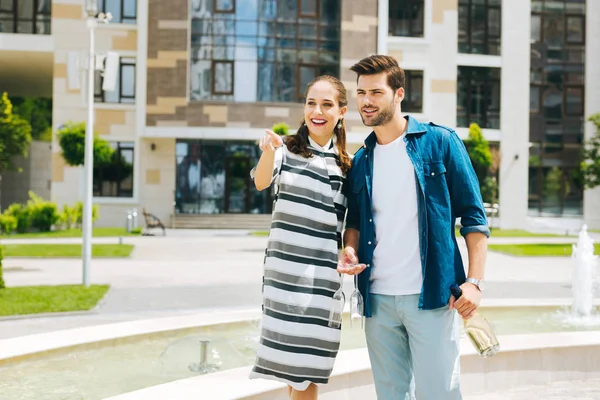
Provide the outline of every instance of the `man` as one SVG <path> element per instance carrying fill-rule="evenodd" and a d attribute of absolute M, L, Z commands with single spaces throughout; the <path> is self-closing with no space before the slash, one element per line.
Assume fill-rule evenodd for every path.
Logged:
<path fill-rule="evenodd" d="M 401 102 L 404 97 L 405 74 L 393 57 L 375 55 L 365 58 L 350 68 L 357 74 L 357 103 L 363 122 L 374 130 L 354 156 L 352 168 L 348 176 L 348 211 L 344 240 L 345 248 L 341 256 L 338 272 L 352 274 L 359 273 L 358 285 L 365 302 L 366 338 L 378 398 L 384 400 L 413 399 L 415 389 L 417 400 L 453 400 L 462 398 L 459 385 L 459 321 L 453 308 L 466 320 L 474 314 L 480 304 L 489 231 L 477 179 L 463 143 L 452 129 L 431 123 L 425 124 L 401 113 Z M 461 218 L 461 233 L 467 244 L 469 263 L 467 279 L 454 232 L 455 218 Z M 463 294 L 457 301 L 450 295 L 450 287 L 454 282 L 460 284 Z"/>

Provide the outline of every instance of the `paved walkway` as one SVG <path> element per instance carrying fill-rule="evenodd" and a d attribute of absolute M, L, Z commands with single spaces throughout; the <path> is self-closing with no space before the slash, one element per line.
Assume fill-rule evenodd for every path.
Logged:
<path fill-rule="evenodd" d="M 501 392 L 476 396 L 465 396 L 465 400 L 532 400 L 536 399 L 551 400 L 596 400 L 600 399 L 600 379 L 593 380 L 564 382 L 558 382 L 548 386 L 539 386 L 525 387 L 505 392 Z"/>
<path fill-rule="evenodd" d="M 222 308 L 237 308 L 260 307 L 261 299 L 260 291 L 264 251 L 267 238 L 250 236 L 247 231 L 167 231 L 167 237 L 124 237 L 123 242 L 137 246 L 129 259 L 93 259 L 91 267 L 91 283 L 111 283 L 111 289 L 102 303 L 93 313 L 82 315 L 0 320 L 0 339 L 49 331 L 147 318 L 170 316 Z M 550 298 L 568 301 L 571 297 L 571 278 L 573 262 L 569 257 L 522 258 L 489 252 L 486 272 L 487 288 L 484 300 L 511 299 L 532 300 Z M 4 276 L 8 286 L 81 283 L 81 259 L 66 259 L 6 258 L 4 262 Z M 577 399 L 600 399 L 600 380 L 573 383 L 563 383 L 541 388 L 528 388 L 490 395 L 466 397 L 466 400 Z M 576 241 L 575 237 L 562 238 L 492 238 L 489 243 L 533 243 L 537 242 L 572 243 Z M 93 243 L 118 243 L 118 238 L 95 238 Z M 48 240 L 30 239 L 2 243 L 48 243 Z M 50 243 L 80 243 L 80 238 L 51 240 Z M 348 279 L 344 282 L 346 292 L 351 292 L 352 281 Z M 463 258 L 467 258 L 463 239 L 459 239 Z"/>
<path fill-rule="evenodd" d="M 91 283 L 110 283 L 111 289 L 103 302 L 94 313 L 86 316 L 53 317 L 0 321 L 0 338 L 4 338 L 74 327 L 177 314 L 227 307 L 259 307 L 261 302 L 260 292 L 263 260 L 267 238 L 250 236 L 247 230 L 211 231 L 178 230 L 167 232 L 167 237 L 124 237 L 123 241 L 137 246 L 129 259 L 93 259 L 91 266 Z M 489 252 L 486 275 L 487 285 L 485 299 L 515 298 L 522 299 L 556 298 L 569 299 L 571 295 L 571 281 L 572 259 L 565 257 L 520 258 Z M 80 259 L 6 258 L 4 262 L 4 273 L 7 286 L 73 284 L 81 283 L 82 267 Z M 534 238 L 493 238 L 490 242 L 529 242 Z M 80 239 L 52 239 L 53 243 L 77 243 Z M 116 243 L 119 238 L 95 238 L 95 242 Z M 351 292 L 352 279 L 346 279 L 345 290 Z M 458 239 L 465 259 L 466 251 L 463 239 Z M 27 239 L 20 243 L 40 243 L 39 239 Z"/>

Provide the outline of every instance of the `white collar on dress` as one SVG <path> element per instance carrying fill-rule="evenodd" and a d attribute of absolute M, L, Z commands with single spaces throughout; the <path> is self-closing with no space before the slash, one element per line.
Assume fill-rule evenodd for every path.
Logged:
<path fill-rule="evenodd" d="M 332 135 L 332 138 L 324 145 L 326 146 L 321 146 L 317 143 L 308 135 L 309 143 L 310 146 L 318 150 L 320 150 L 326 152 L 333 152 L 337 154 L 337 148 L 336 144 L 335 135 Z"/>

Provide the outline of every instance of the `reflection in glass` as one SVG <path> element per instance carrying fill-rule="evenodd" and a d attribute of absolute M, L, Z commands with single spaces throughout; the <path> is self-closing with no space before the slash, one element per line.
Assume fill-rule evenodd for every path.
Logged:
<path fill-rule="evenodd" d="M 191 59 L 190 72 L 191 100 L 220 100 L 280 102 L 299 102 L 302 97 L 299 89 L 305 79 L 297 65 L 309 63 L 319 72 L 324 70 L 339 76 L 340 24 L 340 0 L 289 0 L 284 1 L 266 0 L 254 0 L 217 2 L 205 0 L 192 0 Z M 212 69 L 211 61 L 232 60 L 232 65 L 218 65 Z M 235 10 L 231 13 L 223 12 L 215 13 L 213 8 L 215 4 L 223 9 Z M 216 75 L 223 72 L 225 79 Z M 307 50 L 314 50 L 314 53 L 303 53 Z M 253 75 L 254 79 L 247 79 L 249 74 Z M 272 66 L 266 66 L 265 62 L 271 62 Z M 252 82 L 255 88 L 248 88 Z M 274 82 L 269 85 L 265 80 Z M 290 70 L 289 65 L 296 66 Z"/>
<path fill-rule="evenodd" d="M 271 213 L 271 195 L 269 190 L 257 191 L 249 175 L 250 171 L 256 164 L 260 156 L 258 146 L 253 142 L 243 142 L 204 140 L 178 140 L 176 144 L 176 213 L 206 214 L 235 213 Z"/>
<path fill-rule="evenodd" d="M 112 152 L 111 156 L 107 162 L 95 163 L 93 170 L 93 195 L 97 197 L 133 197 L 134 167 L 134 142 L 109 142 Z"/>
<path fill-rule="evenodd" d="M 404 0 L 400 1 L 389 1 L 389 36 L 423 37 L 424 33 L 424 0 Z"/>

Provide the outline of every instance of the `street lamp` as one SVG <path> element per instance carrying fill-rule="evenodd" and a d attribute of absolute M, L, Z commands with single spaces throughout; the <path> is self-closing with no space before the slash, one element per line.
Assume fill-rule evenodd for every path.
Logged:
<path fill-rule="evenodd" d="M 88 17 L 87 26 L 90 32 L 89 39 L 88 76 L 87 109 L 88 113 L 87 119 L 85 139 L 85 149 L 84 168 L 85 172 L 84 185 L 84 198 L 82 222 L 83 235 L 82 245 L 83 267 L 83 286 L 90 286 L 90 278 L 89 273 L 91 261 L 92 247 L 91 243 L 92 235 L 92 209 L 93 187 L 93 150 L 94 134 L 93 130 L 94 120 L 94 85 L 96 64 L 95 61 L 95 30 L 99 21 L 107 24 L 112 18 L 110 13 L 106 14 L 102 13 L 98 15 L 98 7 L 97 0 L 86 0 L 85 5 L 85 9 Z"/>

